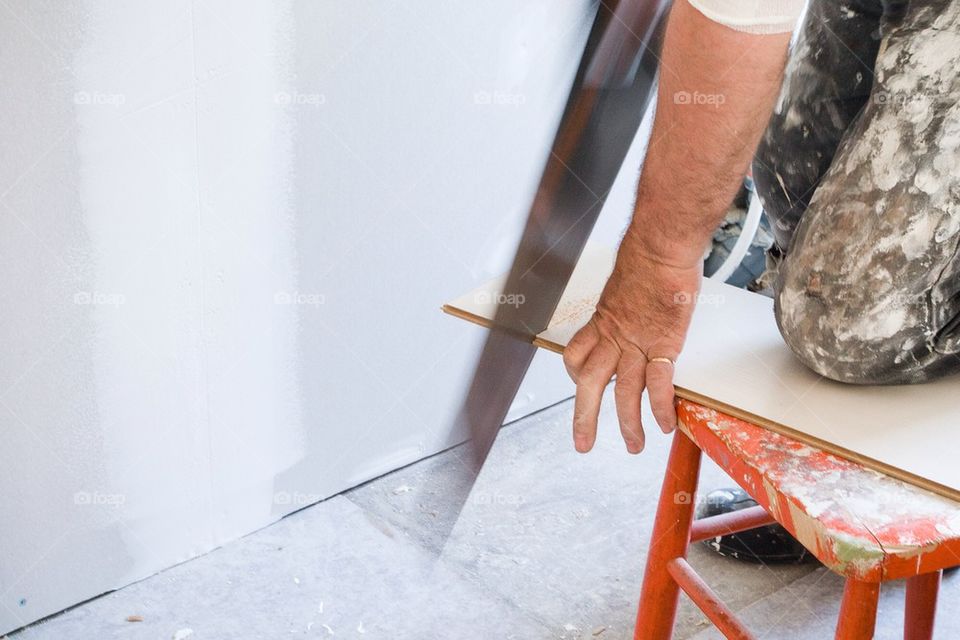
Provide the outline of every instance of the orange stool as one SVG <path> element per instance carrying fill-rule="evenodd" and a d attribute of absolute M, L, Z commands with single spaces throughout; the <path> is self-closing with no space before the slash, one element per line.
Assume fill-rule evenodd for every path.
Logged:
<path fill-rule="evenodd" d="M 881 582 L 907 578 L 904 636 L 905 640 L 931 640 L 941 571 L 960 564 L 960 504 L 765 429 L 686 400 L 677 401 L 679 428 L 674 438 L 657 511 L 638 611 L 635 640 L 662 640 L 671 638 L 681 588 L 727 638 L 742 640 L 755 638 L 686 562 L 687 544 L 778 521 L 829 569 L 847 578 L 835 638 L 845 640 L 865 640 L 873 637 Z M 761 505 L 757 507 L 694 521 L 694 508 L 702 451 L 706 453 Z"/>

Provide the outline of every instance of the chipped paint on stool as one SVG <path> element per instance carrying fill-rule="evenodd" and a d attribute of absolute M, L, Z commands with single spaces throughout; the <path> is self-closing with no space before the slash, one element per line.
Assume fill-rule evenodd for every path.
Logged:
<path fill-rule="evenodd" d="M 686 400 L 677 400 L 677 412 L 681 429 L 827 567 L 841 575 L 870 582 L 908 577 L 960 564 L 960 504 L 886 475 L 763 428 Z"/>

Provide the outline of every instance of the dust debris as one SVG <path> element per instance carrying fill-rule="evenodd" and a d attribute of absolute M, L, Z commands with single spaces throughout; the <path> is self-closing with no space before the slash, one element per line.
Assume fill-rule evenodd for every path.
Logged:
<path fill-rule="evenodd" d="M 335 633 L 333 629 L 327 624 L 322 624 L 323 628 L 330 634 L 328 635 L 335 635 Z"/>
<path fill-rule="evenodd" d="M 362 622 L 361 620 L 357 628 L 357 632 L 361 634 L 365 634 L 367 632 L 366 631 Z"/>
<path fill-rule="evenodd" d="M 394 495 L 398 495 L 410 492 L 414 489 L 410 485 L 402 484 L 394 489 L 392 492 Z"/>
<path fill-rule="evenodd" d="M 298 577 L 294 576 L 293 578 L 293 582 L 298 585 L 299 585 L 301 581 L 300 580 Z"/>
<path fill-rule="evenodd" d="M 126 617 L 126 621 L 129 622 L 143 622 L 144 618 L 140 615 L 130 615 Z"/>
<path fill-rule="evenodd" d="M 183 640 L 193 635 L 194 631 L 190 628 L 184 628 L 175 632 L 172 637 L 172 640 Z"/>
<path fill-rule="evenodd" d="M 600 635 L 606 631 L 607 627 L 605 626 L 601 626 L 596 628 L 592 631 L 592 636 L 596 637 Z"/>

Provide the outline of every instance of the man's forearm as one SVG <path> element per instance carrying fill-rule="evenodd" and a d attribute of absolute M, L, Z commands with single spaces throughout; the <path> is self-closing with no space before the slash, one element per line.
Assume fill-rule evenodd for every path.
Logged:
<path fill-rule="evenodd" d="M 733 198 L 769 118 L 780 87 L 790 34 L 757 35 L 738 32 L 711 21 L 683 0 L 678 0 L 670 16 L 661 68 L 656 117 L 639 187 L 634 217 L 627 234 L 646 250 L 667 263 L 690 265 L 701 259 L 706 245 Z"/>
<path fill-rule="evenodd" d="M 789 34 L 749 35 L 715 23 L 683 0 L 676 0 L 669 22 L 661 68 L 657 114 L 639 188 L 635 214 L 591 320 L 572 337 L 564 351 L 564 364 L 577 386 L 574 410 L 574 439 L 577 451 L 588 452 L 595 441 L 600 404 L 606 385 L 616 375 L 615 399 L 620 426 L 628 452 L 637 453 L 644 447 L 644 436 L 640 405 L 645 390 L 656 421 L 666 433 L 676 428 L 673 377 L 695 306 L 685 303 L 701 284 L 703 251 L 739 184 L 769 116 L 781 82 Z"/>

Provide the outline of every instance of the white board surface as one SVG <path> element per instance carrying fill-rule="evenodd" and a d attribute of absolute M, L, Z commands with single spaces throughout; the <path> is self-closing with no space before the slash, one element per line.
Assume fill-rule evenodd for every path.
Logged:
<path fill-rule="evenodd" d="M 772 299 L 705 278 L 684 349 L 677 364 L 674 382 L 679 396 L 702 403 L 814 445 L 954 499 L 960 499 L 960 375 L 925 384 L 897 386 L 856 386 L 834 382 L 814 373 L 797 360 L 781 338 L 774 319 Z M 588 320 L 612 267 L 615 253 L 607 247 L 588 246 L 580 260 L 548 329 L 538 336 L 535 344 L 558 352 Z M 482 324 L 490 324 L 503 278 L 496 279 L 446 305 L 446 311 Z"/>

